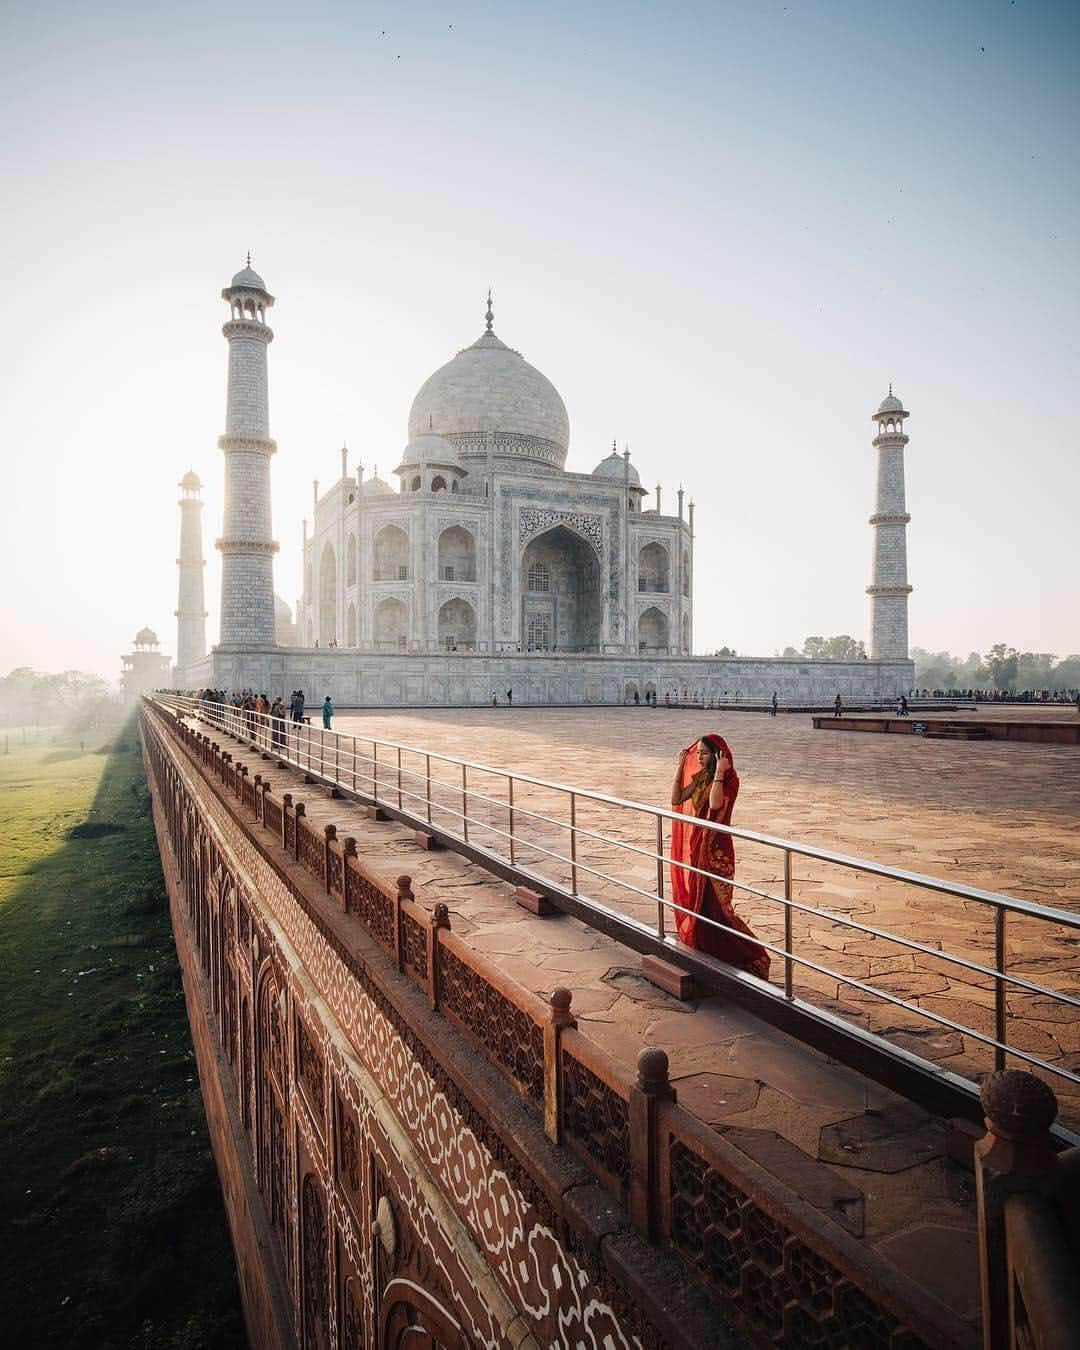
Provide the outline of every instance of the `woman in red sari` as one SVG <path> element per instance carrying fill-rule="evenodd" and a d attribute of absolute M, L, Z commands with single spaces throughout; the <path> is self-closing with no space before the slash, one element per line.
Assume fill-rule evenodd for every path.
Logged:
<path fill-rule="evenodd" d="M 753 938 L 752 930 L 736 914 L 732 900 L 735 861 L 733 836 L 678 820 L 672 823 L 671 874 L 678 935 L 683 943 L 767 980 L 769 971 L 769 954 Z M 672 807 L 685 815 L 729 825 L 739 785 L 728 744 L 719 734 L 708 734 L 681 752 L 672 788 Z M 715 920 L 745 937 L 700 922 L 700 916 Z M 701 870 L 689 871 L 678 863 Z"/>

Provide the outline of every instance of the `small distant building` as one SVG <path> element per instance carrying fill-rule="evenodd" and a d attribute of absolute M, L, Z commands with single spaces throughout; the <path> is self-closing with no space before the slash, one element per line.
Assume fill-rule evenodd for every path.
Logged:
<path fill-rule="evenodd" d="M 172 686 L 170 658 L 160 652 L 158 636 L 151 629 L 144 627 L 135 635 L 132 652 L 122 656 L 121 684 L 125 695 L 134 698 L 154 689 Z"/>

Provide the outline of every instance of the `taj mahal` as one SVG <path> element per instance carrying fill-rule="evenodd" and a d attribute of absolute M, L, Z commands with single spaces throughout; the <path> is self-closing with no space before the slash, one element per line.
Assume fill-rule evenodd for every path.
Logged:
<path fill-rule="evenodd" d="M 277 447 L 269 428 L 268 350 L 274 336 L 266 317 L 276 300 L 249 261 L 221 293 L 229 312 L 223 330 L 228 346 L 224 515 L 217 546 L 223 559 L 219 643 L 206 650 L 200 479 L 191 471 L 182 480 L 176 684 L 181 687 L 252 688 L 272 695 L 300 688 L 344 706 L 481 704 L 512 689 L 518 704 L 624 703 L 636 697 L 780 699 L 889 699 L 911 687 L 914 669 L 908 658 L 904 407 L 891 391 L 873 415 L 878 475 L 873 528 L 869 660 L 845 662 L 694 656 L 694 505 L 679 487 L 673 510 L 643 486 L 628 451 L 613 450 L 588 472 L 568 467 L 571 421 L 556 386 L 496 334 L 490 291 L 481 335 L 422 382 L 410 408 L 405 448 L 386 452 L 397 486 L 340 456 L 340 475 L 323 490 L 314 482 L 311 522 L 304 523 L 301 595 L 293 612 L 274 590 L 271 463 Z"/>

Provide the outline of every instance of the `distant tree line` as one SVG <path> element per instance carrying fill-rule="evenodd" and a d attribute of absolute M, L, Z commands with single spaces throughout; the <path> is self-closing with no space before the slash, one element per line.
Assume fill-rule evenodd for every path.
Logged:
<path fill-rule="evenodd" d="M 18 667 L 0 679 L 0 724 L 11 726 L 61 726 L 67 733 L 76 734 L 115 725 L 122 710 L 121 700 L 101 677 L 76 670 L 70 670 L 54 674 L 35 671 L 29 667 Z"/>
<path fill-rule="evenodd" d="M 846 634 L 842 634 L 826 638 L 821 636 L 810 636 L 805 639 L 801 650 L 787 645 L 780 654 L 784 659 L 795 660 L 803 658 L 818 660 L 851 661 L 866 659 L 867 655 L 864 642 Z"/>
<path fill-rule="evenodd" d="M 933 653 L 920 648 L 912 648 L 911 656 L 915 663 L 915 684 L 917 688 L 948 692 L 972 689 L 990 689 L 1010 693 L 1033 691 L 1063 692 L 1080 689 L 1080 654 L 1073 654 L 1060 659 L 1053 653 L 1021 652 L 1006 643 L 996 643 L 984 655 L 974 651 L 964 659 L 944 651 Z"/>

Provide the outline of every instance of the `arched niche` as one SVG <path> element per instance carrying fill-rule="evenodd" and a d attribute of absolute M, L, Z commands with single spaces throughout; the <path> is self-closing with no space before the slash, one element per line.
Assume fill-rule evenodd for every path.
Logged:
<path fill-rule="evenodd" d="M 670 561 L 668 550 L 660 543 L 652 542 L 641 547 L 638 558 L 638 592 L 649 593 L 667 593 L 670 588 Z"/>
<path fill-rule="evenodd" d="M 376 650 L 403 650 L 407 647 L 409 622 L 408 607 L 400 598 L 388 597 L 378 602 L 375 609 L 374 620 L 374 639 Z"/>
<path fill-rule="evenodd" d="M 638 651 L 665 651 L 670 647 L 669 624 L 667 616 L 659 609 L 654 606 L 647 609 L 642 613 L 638 621 Z"/>
<path fill-rule="evenodd" d="M 461 597 L 454 597 L 443 604 L 438 611 L 438 640 L 440 648 L 445 650 L 470 651 L 475 649 L 476 641 L 476 617 L 474 607 Z"/>
<path fill-rule="evenodd" d="M 473 533 L 461 526 L 455 525 L 443 530 L 438 539 L 438 579 L 445 581 L 471 582 L 476 580 L 476 548 Z"/>
<path fill-rule="evenodd" d="M 378 581 L 394 581 L 407 580 L 409 576 L 409 538 L 404 529 L 394 525 L 386 525 L 375 535 L 373 555 L 373 580 Z"/>

